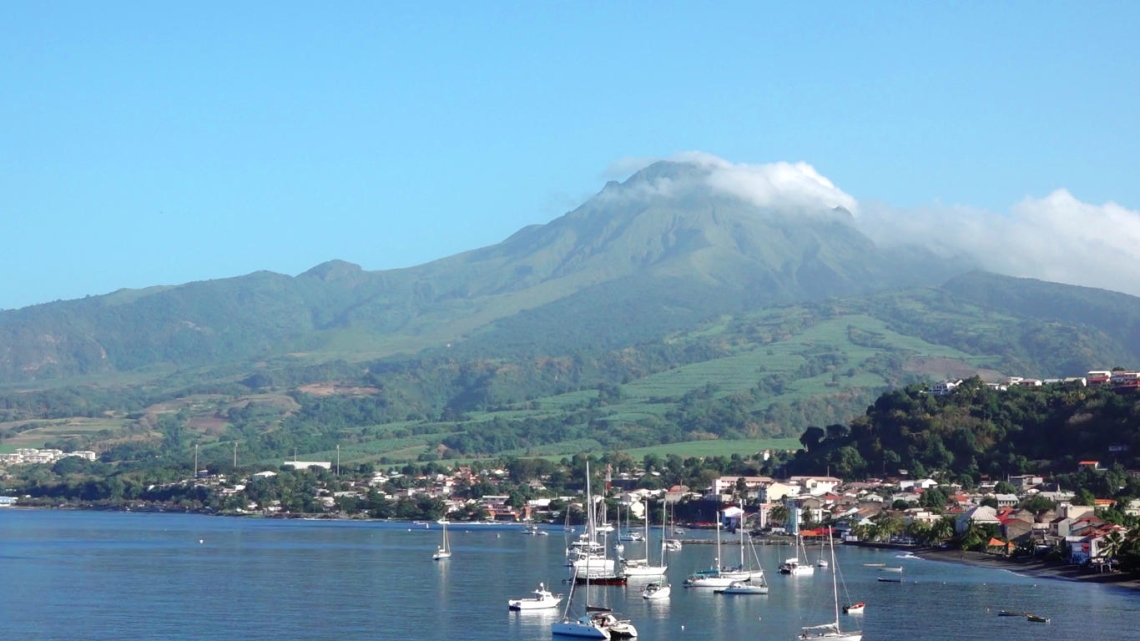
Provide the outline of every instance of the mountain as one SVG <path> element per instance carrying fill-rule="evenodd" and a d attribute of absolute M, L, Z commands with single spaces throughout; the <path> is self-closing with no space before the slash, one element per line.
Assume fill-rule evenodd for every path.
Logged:
<path fill-rule="evenodd" d="M 457 342 L 474 335 L 502 330 L 531 343 L 538 336 L 561 338 L 560 350 L 584 343 L 614 346 L 655 337 L 717 314 L 914 285 L 934 285 L 964 268 L 915 250 L 882 250 L 854 228 L 848 211 L 822 205 L 792 210 L 760 206 L 710 186 L 708 166 L 660 161 L 620 183 L 612 182 L 579 208 L 547 224 L 526 227 L 499 244 L 406 269 L 369 272 L 344 261 L 329 261 L 293 278 L 265 271 L 234 278 L 131 291 L 0 312 L 0 382 L 37 381 L 150 369 L 165 371 L 292 355 L 313 360 L 372 358 Z"/>
<path fill-rule="evenodd" d="M 1088 370 L 1140 364 L 1140 299 L 1123 294 L 983 273 L 914 248 L 881 248 L 858 231 L 848 210 L 819 198 L 756 199 L 719 187 L 707 165 L 658 162 L 621 183 L 611 182 L 580 207 L 547 224 L 524 228 L 502 242 L 411 268 L 373 272 L 343 261 L 329 261 L 294 277 L 264 271 L 234 278 L 136 290 L 0 312 L 0 449 L 49 446 L 97 450 L 107 461 L 140 466 L 181 465 L 194 445 L 206 462 L 228 460 L 234 442 L 247 459 L 268 464 L 295 450 L 323 461 L 341 452 L 346 462 L 384 462 L 498 455 L 537 456 L 710 440 L 736 441 L 746 448 L 769 447 L 751 439 L 797 436 L 808 426 L 842 423 L 859 414 L 885 390 L 934 379 L 1079 376 Z"/>

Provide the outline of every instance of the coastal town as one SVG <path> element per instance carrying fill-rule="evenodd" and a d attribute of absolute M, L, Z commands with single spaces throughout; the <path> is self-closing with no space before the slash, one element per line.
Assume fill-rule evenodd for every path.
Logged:
<path fill-rule="evenodd" d="M 794 535 L 820 538 L 829 532 L 847 544 L 909 546 L 969 550 L 1005 558 L 1046 559 L 1098 573 L 1120 570 L 1117 554 L 1136 533 L 1140 513 L 1140 498 L 1120 502 L 1068 490 L 1042 476 L 1029 474 L 985 481 L 972 488 L 931 478 L 896 477 L 850 481 L 831 476 L 717 475 L 701 486 L 665 485 L 661 461 L 648 460 L 639 465 L 625 458 L 620 471 L 606 464 L 606 502 L 634 523 L 648 516 L 659 526 L 662 500 L 679 526 L 711 527 L 718 521 L 727 529 L 744 528 L 765 544 L 788 543 Z M 521 525 L 582 523 L 585 507 L 581 490 L 567 492 L 566 470 L 528 474 L 513 467 L 459 466 L 352 471 L 338 475 L 332 461 L 293 461 L 240 478 L 204 469 L 194 477 L 148 487 L 137 500 L 123 499 L 116 507 L 128 510 L 189 511 L 263 518 L 315 517 L 328 518 L 436 519 Z M 79 505 L 30 497 L 0 496 L 0 506 L 108 507 L 107 503 Z M 1086 474 L 1106 474 L 1098 461 L 1079 462 Z M 49 456 L 64 460 L 56 453 L 23 453 L 33 460 Z M 765 461 L 780 453 L 757 452 L 754 460 Z M 288 488 L 305 487 L 308 494 L 300 497 Z"/>

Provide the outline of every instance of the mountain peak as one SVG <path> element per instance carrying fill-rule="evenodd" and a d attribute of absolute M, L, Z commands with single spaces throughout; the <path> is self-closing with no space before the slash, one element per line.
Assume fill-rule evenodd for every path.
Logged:
<path fill-rule="evenodd" d="M 324 282 L 330 282 L 358 275 L 363 271 L 361 266 L 343 260 L 335 259 L 320 264 L 302 273 L 299 277 L 319 279 Z"/>

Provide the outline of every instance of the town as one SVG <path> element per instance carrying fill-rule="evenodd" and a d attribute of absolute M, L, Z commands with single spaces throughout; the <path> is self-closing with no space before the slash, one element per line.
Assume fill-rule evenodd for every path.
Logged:
<path fill-rule="evenodd" d="M 790 542 L 791 535 L 822 536 L 830 530 L 841 541 L 851 544 L 948 547 L 981 551 L 1004 557 L 1043 557 L 1100 572 L 1120 569 L 1117 555 L 1140 528 L 1140 498 L 1120 502 L 1061 487 L 1040 475 L 1012 475 L 998 481 L 986 480 L 972 488 L 931 478 L 896 477 L 848 482 L 833 476 L 712 475 L 715 466 L 701 469 L 696 476 L 709 482 L 696 485 L 666 484 L 666 479 L 676 474 L 679 462 L 648 457 L 639 463 L 620 455 L 605 455 L 599 458 L 611 513 L 623 513 L 632 521 L 642 522 L 646 515 L 659 515 L 662 500 L 683 527 L 712 527 L 718 518 L 726 529 L 745 528 L 766 543 Z M 239 516 L 410 519 L 529 524 L 580 524 L 586 511 L 576 470 L 584 458 L 580 455 L 561 464 L 510 460 L 499 466 L 430 466 L 376 471 L 365 465 L 339 476 L 332 461 L 284 461 L 277 470 L 266 469 L 240 478 L 202 469 L 194 477 L 146 487 L 134 498 L 124 496 L 116 505 L 129 510 L 183 510 Z M 0 505 L 65 506 L 51 497 L 0 497 Z M 765 451 L 737 463 L 775 463 L 789 453 Z M 1082 473 L 1094 475 L 1116 473 L 1091 460 L 1079 462 Z"/>

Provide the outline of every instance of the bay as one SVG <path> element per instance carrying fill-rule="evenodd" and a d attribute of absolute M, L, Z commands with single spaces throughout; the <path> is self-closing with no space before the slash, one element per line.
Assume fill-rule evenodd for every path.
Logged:
<path fill-rule="evenodd" d="M 196 515 L 21 510 L 0 510 L 0 635 L 1 639 L 86 640 L 159 639 L 230 639 L 248 641 L 292 639 L 546 640 L 560 613 L 509 613 L 506 600 L 529 595 L 541 580 L 556 592 L 568 593 L 562 528 L 550 529 L 550 536 L 526 536 L 518 526 L 451 525 L 452 559 L 437 563 L 430 558 L 441 538 L 439 524 L 227 518 Z M 845 589 L 840 600 L 868 604 L 863 616 L 840 616 L 843 627 L 862 627 L 866 641 L 953 640 L 984 638 L 1019 640 L 1088 638 L 1139 639 L 1140 595 L 1125 589 L 1019 576 L 1006 571 L 906 558 L 897 552 L 839 546 L 836 551 Z M 611 607 L 638 627 L 640 639 L 685 641 L 754 639 L 792 641 L 801 627 L 831 619 L 830 571 L 817 571 L 813 577 L 781 577 L 774 569 L 792 548 L 783 546 L 757 547 L 772 592 L 767 596 L 726 596 L 680 587 L 685 576 L 714 562 L 714 545 L 689 545 L 669 557 L 669 581 L 675 586 L 668 603 L 641 600 L 638 585 L 590 588 L 590 603 Z M 903 583 L 879 583 L 880 570 L 868 562 L 903 567 Z M 996 615 L 999 609 L 1033 612 L 1051 618 L 1049 625 Z M 736 562 L 739 547 L 724 546 L 725 563 Z M 625 543 L 628 556 L 642 556 L 644 544 Z"/>

